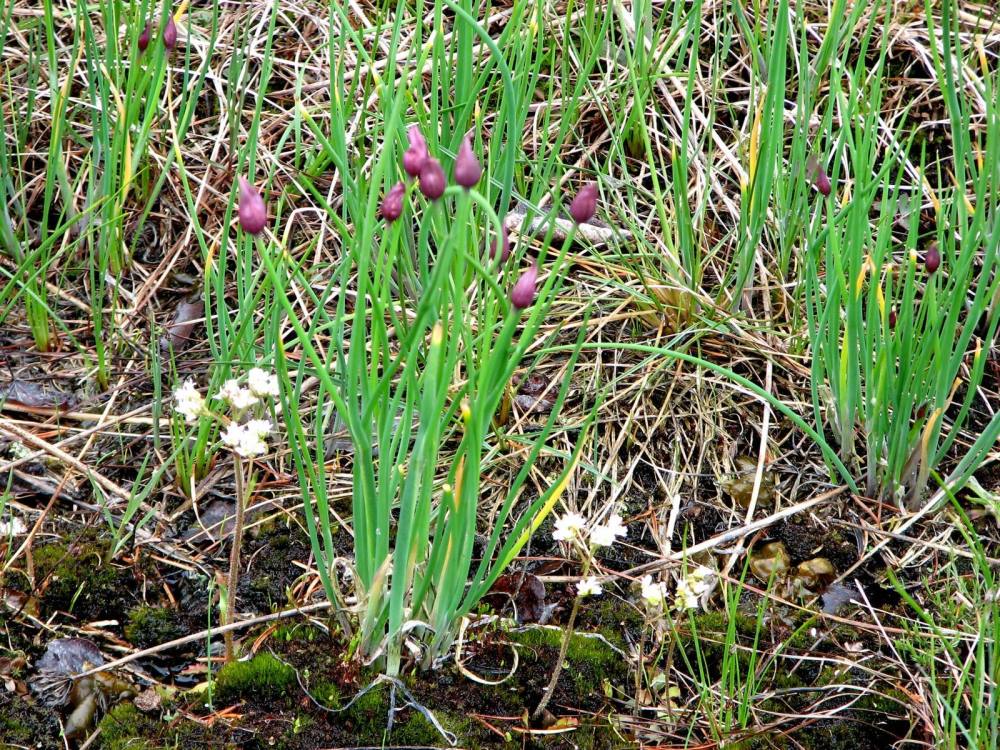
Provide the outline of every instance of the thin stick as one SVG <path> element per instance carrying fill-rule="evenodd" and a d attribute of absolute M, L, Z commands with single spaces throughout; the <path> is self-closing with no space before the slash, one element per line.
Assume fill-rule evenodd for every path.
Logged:
<path fill-rule="evenodd" d="M 230 632 L 276 620 L 285 619 L 299 615 L 305 615 L 331 608 L 331 604 L 328 600 L 313 604 L 269 614 L 204 630 L 155 646 L 138 651 L 121 658 L 73 675 L 73 680 L 100 672 L 118 668 L 139 659 L 165 651 L 189 643 L 201 641 L 211 635 L 225 634 Z"/>

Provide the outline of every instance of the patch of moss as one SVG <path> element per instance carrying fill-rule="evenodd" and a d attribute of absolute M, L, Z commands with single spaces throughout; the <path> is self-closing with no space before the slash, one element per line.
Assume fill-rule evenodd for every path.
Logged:
<path fill-rule="evenodd" d="M 11 746 L 21 745 L 27 747 L 62 747 L 60 736 L 61 730 L 57 714 L 52 710 L 27 701 L 21 697 L 0 689 L 0 740 L 11 743 Z"/>
<path fill-rule="evenodd" d="M 151 743 L 160 737 L 161 729 L 157 720 L 140 712 L 131 702 L 123 702 L 112 708 L 100 722 L 100 732 L 98 743 L 99 750 L 145 750 L 156 746 Z"/>
<path fill-rule="evenodd" d="M 156 607 L 143 605 L 131 610 L 124 632 L 127 639 L 138 648 L 146 648 L 164 643 L 180 637 L 186 634 L 186 630 L 181 621 L 180 615 L 175 610 L 165 607 Z"/>
<path fill-rule="evenodd" d="M 628 662 L 601 638 L 594 634 L 574 632 L 570 638 L 565 657 L 568 667 L 563 670 L 560 681 L 566 680 L 572 683 L 575 694 L 581 698 L 586 696 L 595 697 L 605 694 L 605 680 L 613 685 L 624 683 L 628 676 Z M 510 634 L 510 639 L 522 647 L 522 660 L 526 649 L 539 649 L 545 652 L 536 655 L 551 668 L 561 646 L 565 631 L 557 629 L 532 628 Z"/>
<path fill-rule="evenodd" d="M 247 662 L 238 661 L 227 664 L 216 675 L 214 689 L 214 699 L 222 703 L 232 702 L 241 699 L 270 700 L 282 697 L 297 684 L 295 670 L 269 653 L 260 653 Z"/>
<path fill-rule="evenodd" d="M 82 619 L 103 618 L 123 618 L 129 603 L 131 573 L 103 563 L 109 547 L 107 541 L 81 541 L 69 546 L 59 543 L 47 544 L 32 550 L 36 579 L 40 584 L 44 581 L 41 601 L 46 611 L 57 610 L 71 612 Z"/>
<path fill-rule="evenodd" d="M 215 731 L 183 718 L 177 718 L 169 722 L 161 719 L 158 714 L 143 714 L 130 702 L 123 702 L 112 708 L 99 723 L 100 732 L 95 746 L 97 750 L 174 750 L 192 747 L 211 747 L 220 750 L 232 750 L 238 746 Z M 221 724 L 218 729 L 225 731 Z"/>

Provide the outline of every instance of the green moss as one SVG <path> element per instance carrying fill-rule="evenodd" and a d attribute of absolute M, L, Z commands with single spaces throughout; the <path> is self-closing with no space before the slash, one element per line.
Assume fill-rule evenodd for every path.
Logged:
<path fill-rule="evenodd" d="M 596 696 L 605 694 L 605 680 L 613 685 L 622 684 L 628 677 L 628 662 L 601 638 L 594 634 L 573 632 L 567 648 L 565 660 L 568 664 L 560 678 L 570 680 L 578 696 Z M 547 653 L 537 655 L 539 659 L 551 663 L 558 654 L 565 632 L 559 629 L 531 628 L 510 634 L 510 639 L 522 647 L 522 658 L 525 650 L 540 649 Z"/>
<path fill-rule="evenodd" d="M 140 648 L 146 648 L 167 642 L 183 636 L 186 632 L 179 615 L 175 610 L 164 607 L 155 607 L 143 605 L 132 610 L 124 630 L 126 638 L 134 645 Z"/>
<path fill-rule="evenodd" d="M 112 708 L 99 724 L 100 732 L 98 743 L 99 750 L 146 750 L 157 746 L 153 742 L 160 736 L 161 730 L 159 721 L 138 711 L 131 702 L 123 702 Z"/>
<path fill-rule="evenodd" d="M 104 564 L 104 559 L 108 551 L 108 543 L 104 541 L 81 541 L 69 546 L 59 543 L 44 545 L 33 550 L 36 580 L 44 585 L 41 600 L 47 610 L 59 610 L 73 613 L 84 619 L 92 617 L 122 617 L 127 606 L 130 574 L 113 566 Z"/>
<path fill-rule="evenodd" d="M 214 699 L 222 703 L 251 698 L 256 701 L 280 698 L 289 690 L 296 686 L 296 674 L 294 669 L 269 653 L 262 653 L 245 662 L 233 662 L 224 666 L 218 673 L 215 680 L 214 691 Z"/>
<path fill-rule="evenodd" d="M 54 711 L 26 701 L 20 697 L 0 688 L 0 740 L 11 743 L 11 746 L 37 747 L 62 747 L 58 717 Z M 1 743 L 0 747 L 7 747 Z"/>

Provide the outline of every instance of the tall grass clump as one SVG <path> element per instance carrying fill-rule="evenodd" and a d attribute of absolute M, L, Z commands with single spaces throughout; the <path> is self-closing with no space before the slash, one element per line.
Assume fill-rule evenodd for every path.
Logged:
<path fill-rule="evenodd" d="M 306 521 L 323 586 L 359 655 L 395 676 L 407 652 L 424 668 L 433 667 L 449 651 L 462 621 L 524 545 L 563 492 L 580 452 L 567 459 L 561 476 L 526 503 L 520 503 L 531 468 L 553 430 L 570 380 L 562 382 L 550 417 L 539 432 L 518 437 L 523 464 L 496 503 L 484 504 L 483 474 L 507 444 L 500 409 L 525 354 L 540 344 L 540 332 L 565 278 L 576 223 L 559 246 L 552 245 L 552 233 L 511 249 L 496 209 L 508 207 L 513 189 L 514 157 L 526 113 L 502 53 L 462 3 L 438 3 L 438 14 L 447 6 L 457 19 L 450 51 L 433 30 L 393 89 L 379 77 L 346 79 L 341 52 L 331 50 L 331 111 L 323 114 L 300 105 L 298 115 L 323 158 L 336 167 L 344 195 L 326 216 L 339 235 L 340 257 L 320 289 L 311 283 L 311 269 L 291 262 L 276 243 L 257 245 L 283 319 L 276 329 L 291 327 L 292 341 L 276 336 L 276 367 L 282 382 L 282 407 L 292 459 L 307 506 Z M 444 76 L 433 76 L 430 108 L 404 123 L 404 105 L 412 98 L 410 74 L 425 67 L 470 70 L 454 78 L 459 106 L 488 80 L 498 93 L 490 146 L 498 156 L 479 161 L 487 149 L 475 125 L 482 114 L 471 107 L 448 108 Z M 349 438 L 353 483 L 350 522 L 342 522 L 330 493 L 329 458 L 344 445 L 337 432 Z M 343 125 L 353 102 L 371 97 L 382 106 L 359 156 Z M 596 189 L 587 187 L 573 209 L 574 223 L 591 219 Z M 353 556 L 342 557 L 334 538 L 339 523 L 353 536 Z M 472 36 L 489 51 L 480 72 L 472 65 Z M 295 296 L 311 296 L 313 320 L 299 320 Z M 304 414 L 297 405 L 308 382 L 315 408 Z M 543 220 L 551 229 L 556 211 L 569 209 L 569 197 L 557 201 Z M 584 326 L 566 368 L 573 369 Z"/>
<path fill-rule="evenodd" d="M 864 475 L 868 495 L 912 506 L 920 501 L 931 477 L 953 447 L 962 444 L 962 458 L 941 481 L 960 487 L 1000 436 L 1000 417 L 995 416 L 962 443 L 998 324 L 997 298 L 1000 291 L 997 256 L 1000 245 L 997 162 L 1000 146 L 1000 112 L 995 99 L 996 79 L 988 74 L 972 83 L 985 88 L 986 118 L 974 117 L 973 104 L 963 93 L 968 82 L 957 80 L 961 54 L 951 28 L 950 3 L 944 3 L 943 27 L 932 31 L 941 38 L 941 52 L 933 57 L 951 122 L 951 154 L 932 163 L 905 133 L 906 121 L 890 134 L 894 147 L 886 148 L 875 116 L 882 104 L 886 43 L 876 53 L 877 65 L 866 64 L 867 38 L 855 70 L 842 70 L 831 78 L 831 95 L 846 118 L 833 168 L 844 171 L 850 194 L 830 194 L 812 219 L 805 277 L 808 324 L 813 354 L 812 392 L 817 422 L 825 420 L 840 446 L 840 458 Z"/>

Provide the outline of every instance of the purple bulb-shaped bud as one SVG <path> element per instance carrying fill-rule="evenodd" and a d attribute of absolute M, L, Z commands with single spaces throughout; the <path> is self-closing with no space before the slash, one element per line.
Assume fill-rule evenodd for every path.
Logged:
<path fill-rule="evenodd" d="M 933 274 L 939 267 L 941 262 L 941 256 L 938 248 L 938 244 L 935 242 L 930 245 L 925 253 L 924 260 L 925 268 L 929 274 Z"/>
<path fill-rule="evenodd" d="M 418 125 L 414 124 L 408 129 L 407 136 L 410 146 L 403 154 L 403 165 L 404 169 L 409 176 L 414 178 L 419 176 L 423 167 L 429 156 L 427 144 L 420 130 Z"/>
<path fill-rule="evenodd" d="M 824 196 L 829 196 L 832 190 L 832 186 L 830 178 L 816 158 L 811 155 L 807 157 L 807 167 L 810 174 L 813 186 Z"/>
<path fill-rule="evenodd" d="M 419 186 L 422 193 L 430 200 L 436 200 L 442 196 L 445 191 L 447 184 L 446 176 L 440 163 L 437 159 L 428 156 L 424 162 L 419 174 Z"/>
<path fill-rule="evenodd" d="M 143 30 L 138 38 L 138 47 L 141 53 L 147 49 L 151 39 L 151 32 L 152 28 L 150 22 L 147 22 Z"/>
<path fill-rule="evenodd" d="M 500 261 L 505 263 L 511 253 L 511 246 L 509 240 L 508 231 L 506 226 L 501 223 L 500 244 Z M 490 258 L 495 260 L 497 252 L 497 238 L 491 242 L 490 249 Z"/>
<path fill-rule="evenodd" d="M 238 181 L 240 190 L 238 212 L 240 224 L 244 231 L 256 236 L 262 232 L 267 222 L 267 210 L 261 195 L 251 183 L 241 176 Z"/>
<path fill-rule="evenodd" d="M 596 183 L 588 183 L 576 195 L 570 205 L 569 212 L 573 220 L 578 224 L 586 223 L 592 219 L 596 213 L 598 194 L 598 188 Z"/>
<path fill-rule="evenodd" d="M 460 144 L 454 165 L 454 179 L 457 184 L 466 188 L 471 188 L 478 183 L 482 175 L 482 168 L 472 148 L 470 135 L 466 135 Z"/>
<path fill-rule="evenodd" d="M 406 185 L 402 182 L 397 182 L 386 194 L 383 200 L 381 208 L 382 216 L 390 223 L 394 221 L 400 217 L 403 211 L 404 200 L 406 192 Z"/>
<path fill-rule="evenodd" d="M 176 45 L 178 33 L 176 25 L 172 14 L 169 18 L 163 32 L 163 43 L 167 51 L 173 50 Z"/>
<path fill-rule="evenodd" d="M 532 264 L 519 278 L 512 289 L 510 294 L 511 302 L 515 308 L 520 310 L 529 307 L 535 299 L 538 270 L 537 259 Z"/>

